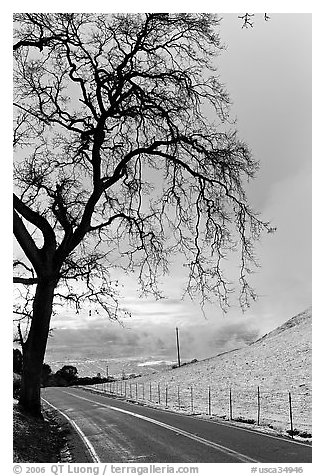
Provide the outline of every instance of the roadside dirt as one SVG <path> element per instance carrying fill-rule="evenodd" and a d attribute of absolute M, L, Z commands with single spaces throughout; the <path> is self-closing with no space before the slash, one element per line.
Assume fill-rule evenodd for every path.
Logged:
<path fill-rule="evenodd" d="M 67 420 L 59 414 L 45 405 L 43 407 L 44 421 L 37 420 L 23 413 L 19 407 L 18 403 L 14 399 L 13 412 L 13 463 L 44 463 L 91 462 L 90 457 L 80 438 L 72 428 Z"/>

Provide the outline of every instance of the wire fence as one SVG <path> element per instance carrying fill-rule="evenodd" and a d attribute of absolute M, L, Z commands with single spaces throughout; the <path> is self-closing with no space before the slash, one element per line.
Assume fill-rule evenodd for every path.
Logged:
<path fill-rule="evenodd" d="M 138 382 L 130 380 L 117 380 L 112 382 L 98 383 L 92 386 L 103 392 L 140 403 L 147 404 L 194 415 L 206 415 L 210 417 L 216 416 L 228 420 L 232 420 L 260 425 L 286 429 L 291 436 L 300 433 L 309 433 L 311 429 L 311 393 L 294 391 L 282 392 L 267 391 L 258 386 L 253 389 L 245 389 L 236 387 L 228 388 L 218 388 L 214 386 L 205 387 L 201 385 L 172 385 L 159 382 Z"/>

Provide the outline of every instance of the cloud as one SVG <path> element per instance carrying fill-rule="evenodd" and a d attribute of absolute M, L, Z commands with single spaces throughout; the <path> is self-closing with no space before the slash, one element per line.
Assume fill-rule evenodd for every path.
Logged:
<path fill-rule="evenodd" d="M 308 164 L 292 176 L 274 184 L 264 214 L 273 220 L 277 230 L 274 234 L 266 236 L 257 247 L 257 251 L 261 264 L 261 268 L 252 280 L 257 291 L 261 296 L 254 308 L 255 314 L 260 315 L 260 328 L 266 325 L 265 331 L 273 328 L 311 305 L 312 271 L 311 183 L 311 174 L 310 165 Z"/>
<path fill-rule="evenodd" d="M 144 320 L 134 328 L 127 328 L 108 322 L 99 329 L 91 328 L 74 328 L 57 329 L 49 340 L 47 354 L 47 360 L 61 360 L 62 354 L 70 359 L 83 360 L 87 358 L 99 359 L 120 358 L 128 359 L 133 357 L 143 358 L 154 356 L 168 360 L 176 360 L 176 337 L 174 325 L 152 321 L 147 322 Z M 259 331 L 249 319 L 239 323 L 223 323 L 201 319 L 188 325 L 181 326 L 179 330 L 181 353 L 182 359 L 203 358 L 215 355 L 222 352 L 243 346 L 253 341 L 260 335 Z"/>

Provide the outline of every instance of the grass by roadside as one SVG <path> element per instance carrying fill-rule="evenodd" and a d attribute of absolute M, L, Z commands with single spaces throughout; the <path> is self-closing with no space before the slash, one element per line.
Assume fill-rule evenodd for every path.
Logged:
<path fill-rule="evenodd" d="M 37 420 L 23 413 L 19 407 L 18 403 L 14 399 L 13 412 L 13 462 L 18 463 L 43 463 L 66 462 L 69 457 L 66 442 L 66 431 L 60 426 L 52 412 L 48 410 L 43 412 L 44 417 L 43 421 Z"/>
<path fill-rule="evenodd" d="M 279 430 L 271 425 L 257 425 L 255 420 L 246 419 L 241 417 L 230 419 L 214 415 L 209 416 L 209 415 L 202 413 L 195 413 L 191 414 L 183 411 L 179 411 L 174 408 L 164 408 L 160 405 L 146 401 L 146 402 L 137 400 L 123 396 L 97 389 L 92 386 L 78 386 L 87 392 L 104 395 L 110 398 L 114 398 L 138 405 L 159 409 L 164 411 L 186 415 L 199 419 L 207 420 L 218 423 L 223 422 L 229 425 L 251 429 L 257 432 L 280 437 L 288 438 L 292 435 L 290 431 Z M 312 434 L 294 429 L 292 433 L 296 442 L 304 443 L 308 445 L 312 445 Z"/>

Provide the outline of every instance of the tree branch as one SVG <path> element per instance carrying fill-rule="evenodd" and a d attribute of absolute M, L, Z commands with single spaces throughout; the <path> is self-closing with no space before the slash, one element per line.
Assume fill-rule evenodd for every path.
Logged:
<path fill-rule="evenodd" d="M 17 276 L 14 276 L 13 279 L 13 283 L 23 284 L 26 285 L 30 285 L 37 284 L 38 282 L 38 278 L 25 278 Z"/>
<path fill-rule="evenodd" d="M 18 198 L 16 194 L 13 194 L 13 201 L 14 209 L 24 217 L 28 221 L 34 225 L 42 232 L 44 239 L 44 248 L 51 249 L 54 253 L 56 245 L 56 239 L 55 234 L 51 226 L 45 218 L 30 208 L 26 205 Z"/>
<path fill-rule="evenodd" d="M 41 270 L 42 266 L 40 251 L 37 247 L 34 241 L 26 228 L 22 220 L 16 211 L 14 211 L 14 222 L 13 224 L 14 234 L 19 244 L 24 252 L 26 256 L 33 266 L 36 272 Z"/>
<path fill-rule="evenodd" d="M 40 51 L 42 51 L 44 47 L 48 45 L 52 40 L 57 39 L 56 35 L 51 37 L 45 37 L 41 38 L 38 40 L 21 40 L 13 45 L 13 51 L 17 51 L 20 47 L 25 46 L 29 46 L 39 48 Z"/>

